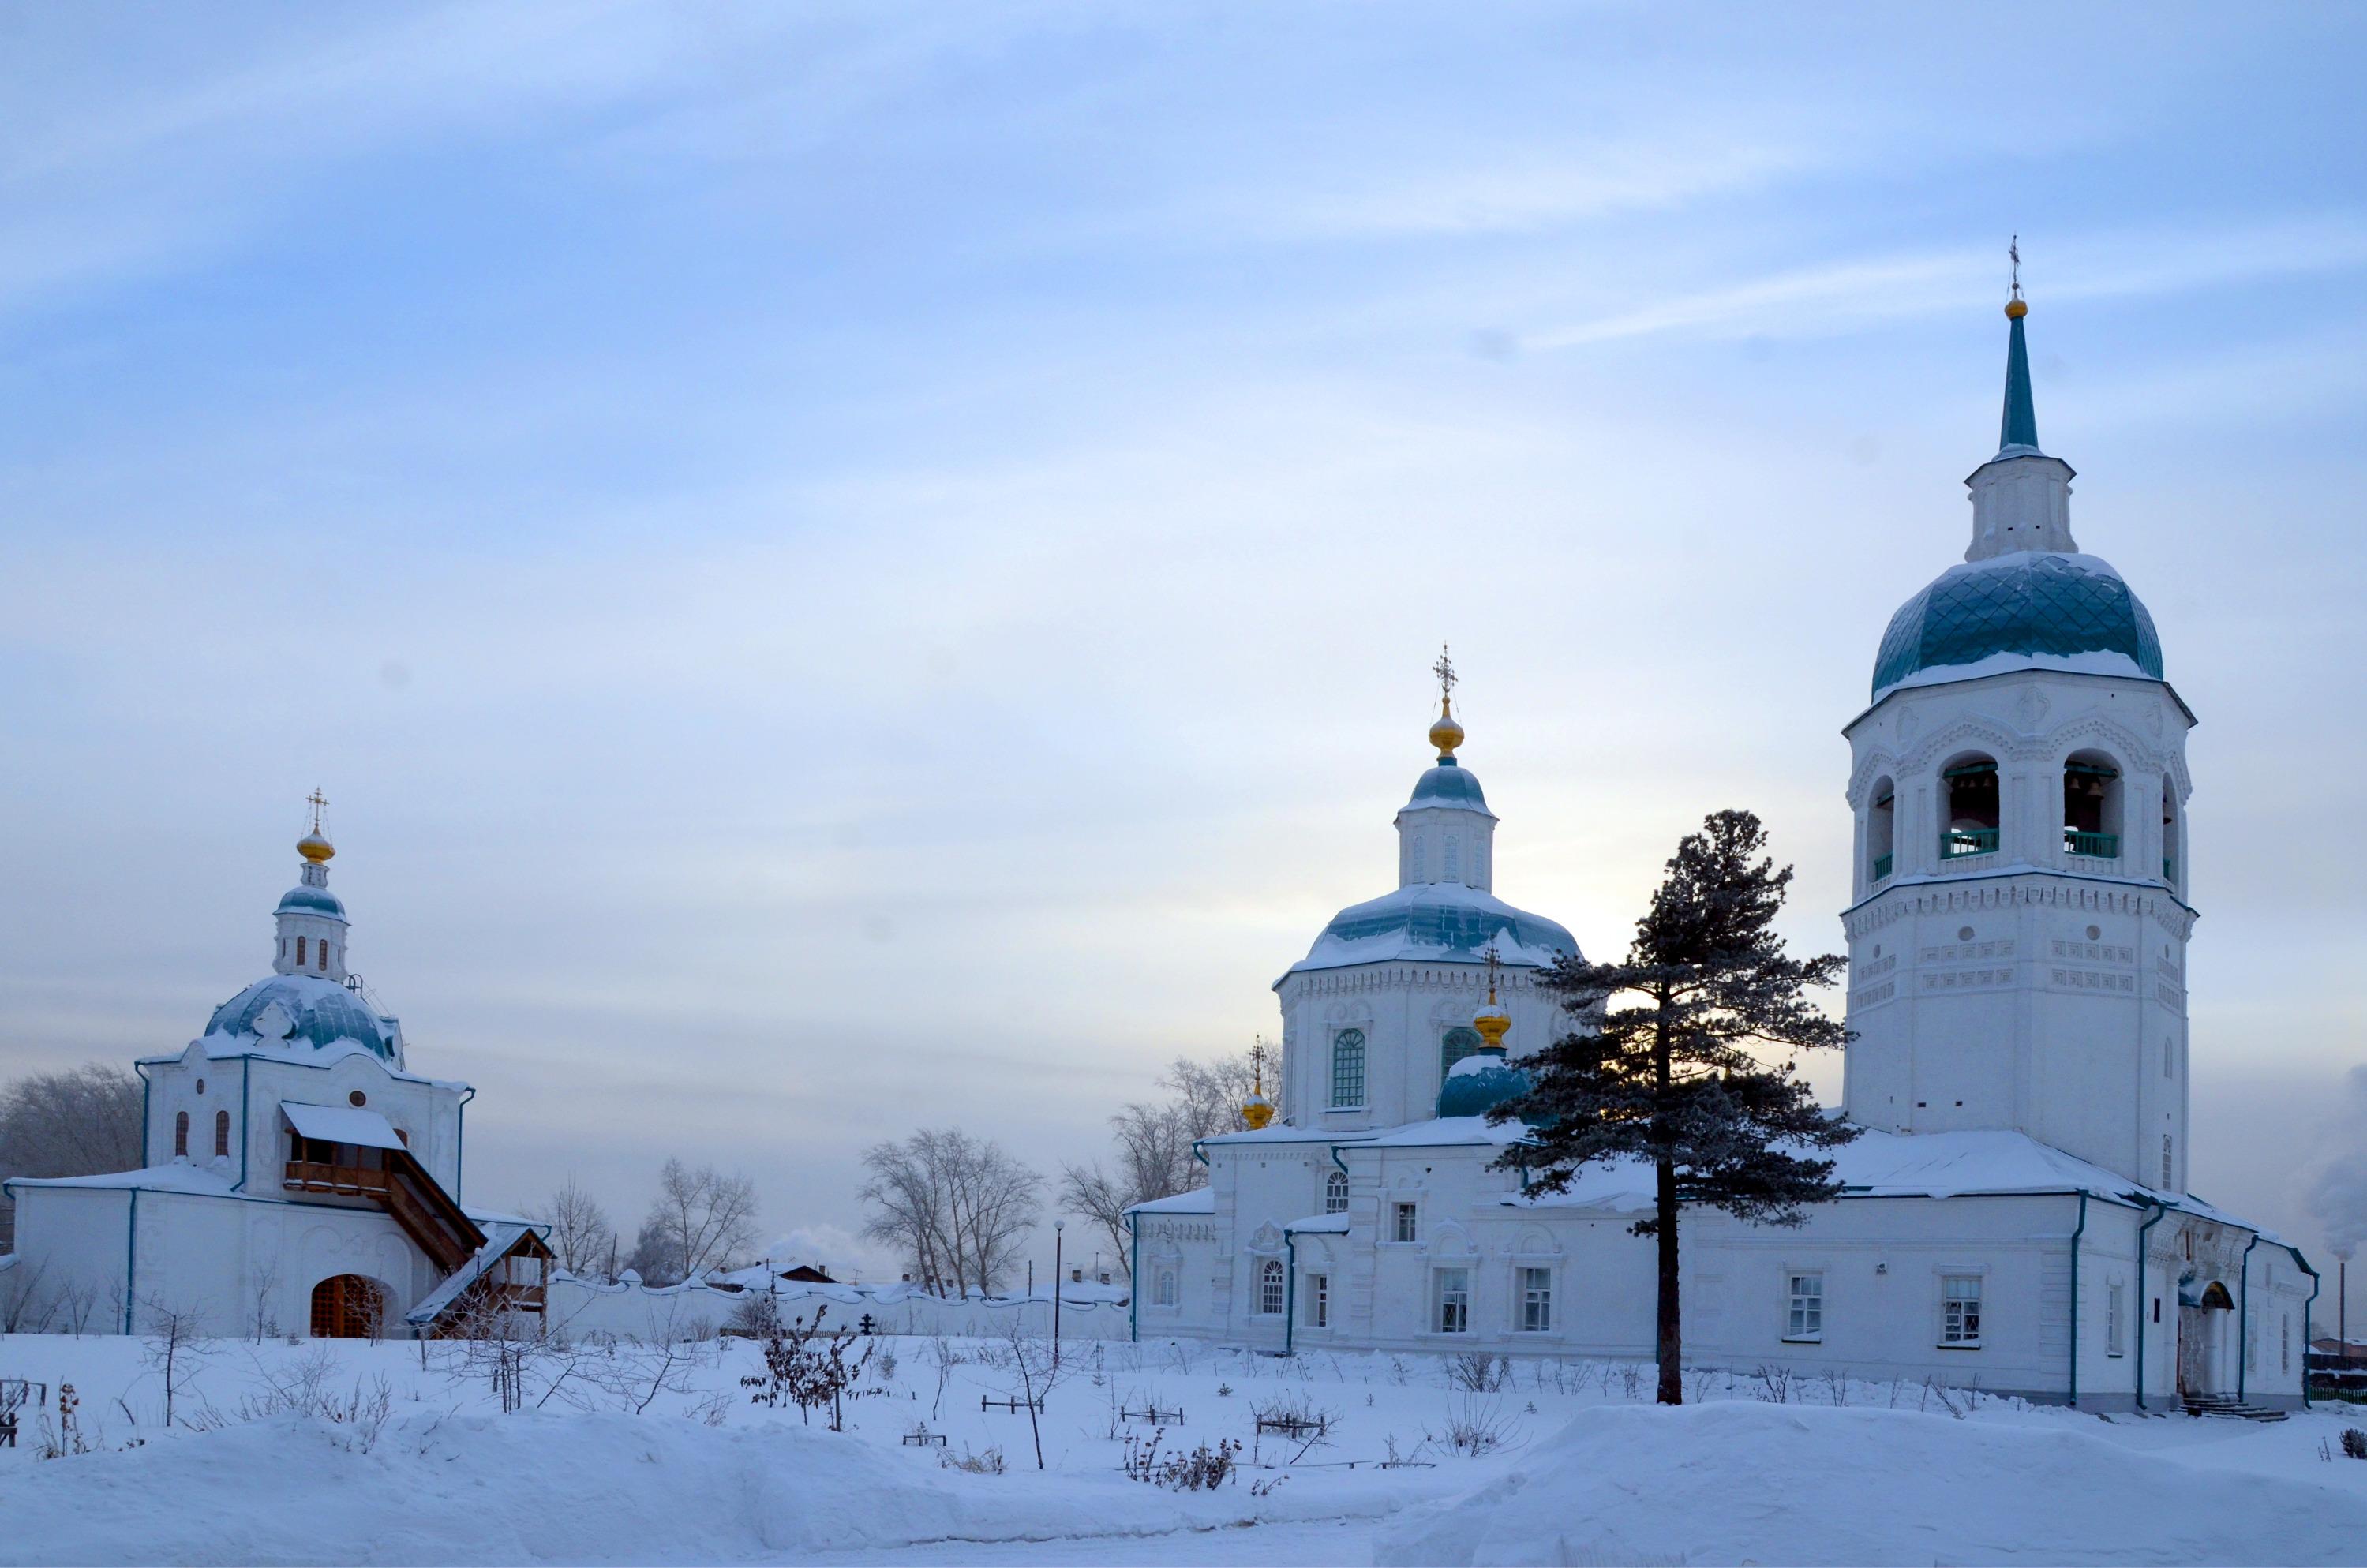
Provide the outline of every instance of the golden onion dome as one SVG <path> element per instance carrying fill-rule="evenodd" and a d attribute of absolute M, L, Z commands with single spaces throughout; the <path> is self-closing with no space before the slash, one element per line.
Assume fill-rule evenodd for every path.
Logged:
<path fill-rule="evenodd" d="M 1441 715 L 1429 729 L 1429 740 L 1438 750 L 1442 760 L 1449 759 L 1465 739 L 1465 729 L 1452 716 L 1450 700 L 1443 696 Z"/>
<path fill-rule="evenodd" d="M 323 833 L 316 829 L 300 839 L 297 846 L 299 852 L 306 861 L 317 863 L 328 862 L 334 854 L 334 846 Z"/>
<path fill-rule="evenodd" d="M 1274 1115 L 1274 1108 L 1261 1092 L 1254 1092 L 1240 1109 L 1243 1120 L 1251 1130 L 1263 1130 L 1271 1122 Z"/>
<path fill-rule="evenodd" d="M 2028 307 L 2025 301 L 2018 297 L 2010 300 L 2004 307 L 2004 312 L 2009 319 L 2019 320 L 2027 314 Z"/>
<path fill-rule="evenodd" d="M 1512 1020 L 1499 1008 L 1489 1008 L 1483 1010 L 1473 1019 L 1472 1028 L 1483 1037 L 1487 1049 L 1502 1050 L 1504 1038 L 1512 1026 Z"/>

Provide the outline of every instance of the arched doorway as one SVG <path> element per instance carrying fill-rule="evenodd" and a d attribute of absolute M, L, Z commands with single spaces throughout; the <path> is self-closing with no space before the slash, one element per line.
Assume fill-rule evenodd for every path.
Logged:
<path fill-rule="evenodd" d="M 376 1338 L 383 1334 L 389 1314 L 385 1292 L 376 1280 L 361 1275 L 345 1274 L 325 1278 L 313 1287 L 311 1297 L 311 1332 L 313 1337 Z"/>
<path fill-rule="evenodd" d="M 2205 1395 L 2227 1392 L 2222 1371 L 2225 1328 L 2235 1303 L 2224 1283 L 2214 1280 L 2190 1300 L 2186 1288 L 2181 1286 L 2178 1356 L 2179 1391 L 2181 1396 Z"/>

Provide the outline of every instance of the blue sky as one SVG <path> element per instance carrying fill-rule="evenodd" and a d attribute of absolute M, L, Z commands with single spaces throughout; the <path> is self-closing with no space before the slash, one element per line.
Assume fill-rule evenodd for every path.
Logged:
<path fill-rule="evenodd" d="M 2006 235 L 2022 234 L 2042 438 L 2080 469 L 2074 525 L 2152 604 L 2194 736 L 2196 1188 L 2310 1239 L 2298 1166 L 2349 1136 L 2325 1119 L 2361 1047 L 2355 815 L 2367 315 L 2367 117 L 2351 81 L 2367 26 L 2350 9 L 1501 6 L 666 6 L 0 7 L 0 690 L 11 725 L 0 768 L 0 1073 L 176 1046 L 264 962 L 305 792 L 329 792 L 357 965 L 405 1019 L 420 1066 L 472 1080 L 471 1199 L 524 1202 L 572 1168 L 630 1214 L 666 1153 L 715 1154 L 763 1178 L 773 1227 L 854 1222 L 852 1154 L 920 1122 L 962 1121 L 1049 1165 L 1101 1147 L 1100 1118 L 1174 1055 L 1235 1049 L 1278 1022 L 1266 987 L 1332 911 L 1390 883 L 1389 815 L 1422 763 L 1429 659 L 1455 645 L 1474 766 L 1503 818 L 1498 890 L 1614 952 L 1676 835 L 1716 806 L 1754 807 L 1800 868 L 1795 940 L 1830 949 L 1846 889 L 1845 723 L 1890 610 L 1963 550 L 1962 477 L 1995 445 Z"/>

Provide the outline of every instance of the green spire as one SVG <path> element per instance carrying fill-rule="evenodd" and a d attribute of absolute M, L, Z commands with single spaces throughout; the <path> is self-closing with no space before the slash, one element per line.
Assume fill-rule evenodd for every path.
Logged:
<path fill-rule="evenodd" d="M 2005 309 L 2010 320 L 2010 345 L 2000 439 L 2000 451 L 2020 447 L 2037 452 L 2039 448 L 2023 321 L 2028 308 L 2017 294 Z"/>

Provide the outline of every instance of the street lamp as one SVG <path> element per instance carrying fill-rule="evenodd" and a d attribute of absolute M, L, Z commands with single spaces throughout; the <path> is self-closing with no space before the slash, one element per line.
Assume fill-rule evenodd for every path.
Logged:
<path fill-rule="evenodd" d="M 1059 1365 L 1060 1347 L 1060 1319 L 1063 1236 L 1065 1219 L 1056 1219 L 1056 1258 L 1055 1262 L 1053 1312 L 1053 1363 L 1056 1369 Z"/>

